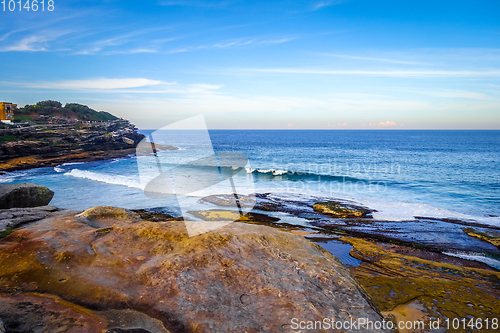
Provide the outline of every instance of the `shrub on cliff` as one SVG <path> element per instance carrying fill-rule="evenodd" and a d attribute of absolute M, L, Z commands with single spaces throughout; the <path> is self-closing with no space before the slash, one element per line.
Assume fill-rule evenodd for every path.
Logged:
<path fill-rule="evenodd" d="M 74 103 L 68 103 L 63 106 L 59 101 L 47 100 L 39 102 L 35 105 L 27 105 L 22 108 L 14 110 L 15 120 L 27 121 L 31 117 L 42 115 L 47 116 L 67 118 L 75 119 L 85 121 L 105 121 L 119 119 L 106 111 L 96 111 L 85 105 Z"/>

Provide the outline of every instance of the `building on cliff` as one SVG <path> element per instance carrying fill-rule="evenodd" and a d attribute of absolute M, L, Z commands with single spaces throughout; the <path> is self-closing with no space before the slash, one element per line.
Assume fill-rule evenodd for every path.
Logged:
<path fill-rule="evenodd" d="M 14 117 L 14 111 L 17 107 L 17 105 L 12 103 L 6 102 L 0 102 L 0 121 L 4 122 L 5 123 L 10 123 L 13 121 Z"/>

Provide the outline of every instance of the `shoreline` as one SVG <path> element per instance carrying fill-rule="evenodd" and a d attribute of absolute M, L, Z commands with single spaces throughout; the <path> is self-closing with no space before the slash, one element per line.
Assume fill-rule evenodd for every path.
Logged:
<path fill-rule="evenodd" d="M 360 262 L 356 265 L 344 265 L 344 269 L 352 275 L 354 282 L 367 297 L 367 301 L 387 320 L 397 322 L 406 320 L 408 312 L 415 315 L 414 320 L 420 320 L 428 325 L 431 320 L 450 318 L 464 318 L 470 316 L 477 318 L 496 317 L 500 315 L 498 303 L 500 296 L 497 286 L 500 279 L 500 272 L 479 263 L 467 265 L 465 260 L 405 246 L 382 242 L 378 240 L 319 228 L 280 223 L 265 213 L 271 211 L 261 211 L 240 219 L 204 236 L 199 235 L 191 238 L 205 248 L 208 241 L 223 235 L 220 244 L 225 244 L 232 237 L 234 228 L 241 229 L 266 228 L 256 234 L 275 235 L 278 230 L 282 232 L 280 238 L 289 233 L 320 246 L 338 259 L 334 248 L 325 247 L 321 244 L 331 240 L 351 245 L 350 255 Z M 185 228 L 182 219 L 152 210 L 138 210 L 130 211 L 119 208 L 97 207 L 81 211 L 54 209 L 52 215 L 44 216 L 42 220 L 29 222 L 10 232 L 5 241 L 0 242 L 0 252 L 17 245 L 27 255 L 32 252 L 29 247 L 32 229 L 36 238 L 47 232 L 45 224 L 50 225 L 59 218 L 60 226 L 69 230 L 86 223 L 96 229 L 90 229 L 92 237 L 99 246 L 94 248 L 95 255 L 101 258 L 101 265 L 110 260 L 115 265 L 113 259 L 100 246 L 107 244 L 117 251 L 113 244 L 105 241 L 130 230 L 143 230 L 136 234 L 152 241 L 170 241 L 174 236 L 170 235 L 172 228 Z M 54 258 L 54 268 L 68 266 L 83 267 L 89 264 L 87 250 L 65 249 L 63 253 L 49 256 Z M 135 257 L 131 257 L 125 245 L 125 259 L 117 261 L 120 272 L 132 265 L 149 265 L 145 260 L 148 256 L 138 242 L 133 245 Z M 43 297 L 60 297 L 64 300 L 73 300 L 74 295 L 47 285 L 37 291 Z M 78 275 L 68 277 L 70 271 L 55 277 L 53 283 L 63 283 L 67 280 L 72 280 L 72 293 L 77 292 L 73 283 L 79 279 Z M 217 255 L 222 264 L 222 271 L 231 270 L 235 259 L 232 255 Z M 35 277 L 35 282 L 30 282 L 31 276 L 22 275 L 28 287 L 35 285 L 42 286 L 43 279 Z M 158 313 L 151 312 L 144 305 L 139 311 L 167 323 Z M 216 215 L 219 220 L 233 216 L 233 212 L 226 210 L 224 215 L 221 211 Z M 119 305 L 116 310 L 139 310 L 125 305 Z M 229 281 L 235 275 L 222 273 L 222 280 Z M 198 272 L 201 267 L 188 265 L 189 272 Z M 288 248 L 296 248 L 294 253 L 302 253 L 300 249 L 286 242 Z M 132 225 L 121 225 L 124 219 L 131 219 Z M 266 250 L 269 243 L 265 242 L 257 247 Z M 279 256 L 286 260 L 290 260 L 288 252 Z M 293 264 L 299 267 L 305 263 L 301 259 Z M 54 234 L 54 241 L 67 242 Z M 259 208 L 273 208 L 264 202 Z M 251 256 L 253 262 L 258 263 L 262 259 Z M 87 306 L 78 300 L 75 304 Z M 263 239 L 258 236 L 252 243 Z M 11 298 L 10 293 L 1 297 Z M 76 295 L 77 299 L 86 297 Z M 210 213 L 201 215 L 210 217 Z M 9 288 L 0 292 L 9 292 Z M 24 296 L 21 289 L 20 298 Z M 193 320 L 189 317 L 183 320 Z"/>

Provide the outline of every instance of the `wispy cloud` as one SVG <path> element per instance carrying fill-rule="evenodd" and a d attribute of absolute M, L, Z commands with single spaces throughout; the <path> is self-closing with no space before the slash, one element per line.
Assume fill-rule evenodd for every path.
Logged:
<path fill-rule="evenodd" d="M 322 8 L 331 6 L 343 3 L 344 2 L 346 2 L 343 0 L 328 0 L 324 1 L 318 2 L 312 6 L 312 11 L 318 10 Z"/>
<path fill-rule="evenodd" d="M 94 89 L 115 89 L 134 88 L 164 84 L 173 84 L 167 82 L 156 80 L 152 80 L 144 78 L 124 78 L 120 79 L 98 78 L 99 79 L 81 80 L 71 80 L 52 82 L 26 83 L 20 84 L 27 87 L 32 88 L 52 89 L 67 90 Z"/>
<path fill-rule="evenodd" d="M 442 90 L 440 91 L 413 91 L 416 93 L 424 95 L 431 96 L 447 98 L 469 99 L 482 100 L 487 100 L 491 99 L 491 97 L 483 93 L 474 92 L 470 91 L 448 90 Z"/>
<path fill-rule="evenodd" d="M 340 70 L 318 69 L 288 68 L 247 68 L 245 69 L 233 69 L 231 72 L 237 71 L 251 73 L 264 73 L 287 74 L 301 74 L 324 75 L 343 75 L 366 76 L 408 77 L 500 77 L 500 70 L 493 69 L 493 70 L 476 71 L 470 70 L 455 70 L 457 71 L 449 70 L 389 70 L 385 71 L 367 70 Z"/>
<path fill-rule="evenodd" d="M 154 49 L 138 48 L 139 49 L 134 49 L 119 51 L 112 51 L 104 53 L 107 55 L 124 54 L 131 54 L 150 53 L 158 53 L 158 51 Z"/>
<path fill-rule="evenodd" d="M 0 52 L 23 51 L 29 51 L 33 52 L 42 51 L 46 51 L 46 48 L 40 44 L 48 40 L 44 37 L 38 36 L 31 36 L 22 39 L 14 44 L 0 48 Z"/>
<path fill-rule="evenodd" d="M 161 6 L 178 6 L 199 7 L 218 7 L 225 6 L 234 2 L 235 1 L 207 1 L 185 0 L 178 0 L 176 1 L 163 1 L 159 2 L 160 7 Z"/>
<path fill-rule="evenodd" d="M 336 54 L 324 54 L 327 56 L 355 60 L 359 60 L 370 61 L 379 62 L 390 63 L 399 64 L 420 65 L 424 65 L 424 63 L 411 61 L 402 60 L 386 58 L 371 57 L 359 56 L 350 55 Z"/>
<path fill-rule="evenodd" d="M 152 46 L 151 43 L 156 45 L 180 38 L 178 37 L 156 39 L 149 42 L 150 38 L 146 38 L 143 36 L 155 35 L 171 28 L 162 26 L 160 27 L 141 29 L 126 33 L 117 35 L 107 38 L 103 38 L 89 43 L 83 48 L 75 52 L 75 54 L 86 55 L 91 55 L 100 53 L 113 54 L 122 54 L 145 53 L 154 53 L 158 52 L 157 48 Z M 128 49 L 124 50 L 115 48 L 121 47 L 124 48 L 126 44 Z M 144 42 L 150 44 L 149 46 L 144 46 Z"/>

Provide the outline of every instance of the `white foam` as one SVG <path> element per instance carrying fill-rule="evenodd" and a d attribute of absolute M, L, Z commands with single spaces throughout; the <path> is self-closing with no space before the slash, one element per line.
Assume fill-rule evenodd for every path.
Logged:
<path fill-rule="evenodd" d="M 282 175 L 287 173 L 289 172 L 285 170 L 269 169 L 258 169 L 246 168 L 247 173 L 251 173 L 256 172 L 268 174 L 278 175 Z"/>
<path fill-rule="evenodd" d="M 440 219 L 454 219 L 467 222 L 486 224 L 496 226 L 500 226 L 500 217 L 492 217 L 476 215 L 470 215 L 447 209 L 439 208 L 426 204 L 405 202 L 401 201 L 393 201 L 386 198 L 377 198 L 373 195 L 362 193 L 355 195 L 349 192 L 333 191 L 327 193 L 320 191 L 303 188 L 295 188 L 291 187 L 287 188 L 280 187 L 276 187 L 277 183 L 273 183 L 274 186 L 264 187 L 260 187 L 257 191 L 271 192 L 279 198 L 290 200 L 299 200 L 310 198 L 315 198 L 319 200 L 324 200 L 329 198 L 332 200 L 345 200 L 349 201 L 353 204 L 357 204 L 377 211 L 373 213 L 374 219 L 385 221 L 394 221 L 398 222 L 403 221 L 415 220 L 415 217 L 424 217 Z"/>
<path fill-rule="evenodd" d="M 18 178 L 26 176 L 29 173 L 25 172 L 7 172 L 6 174 L 2 175 L 0 175 L 0 183 L 7 183 L 12 181 Z"/>
<path fill-rule="evenodd" d="M 55 168 L 54 166 L 54 171 L 58 172 L 59 173 L 64 172 L 64 171 L 61 167 L 57 166 Z"/>
<path fill-rule="evenodd" d="M 464 259 L 472 260 L 484 263 L 494 268 L 499 269 L 500 269 L 500 261 L 497 260 L 480 254 L 473 254 L 462 252 L 443 252 L 443 254 L 451 256 L 458 257 Z"/>
<path fill-rule="evenodd" d="M 109 184 L 126 186 L 132 188 L 145 189 L 141 184 L 139 177 L 131 177 L 119 175 L 99 173 L 84 170 L 72 169 L 71 171 L 64 174 L 64 175 L 78 178 L 82 178 Z"/>
<path fill-rule="evenodd" d="M 65 163 L 60 166 L 64 166 L 62 167 L 66 166 L 75 165 L 87 163 L 85 162 L 67 162 L 69 163 Z"/>

